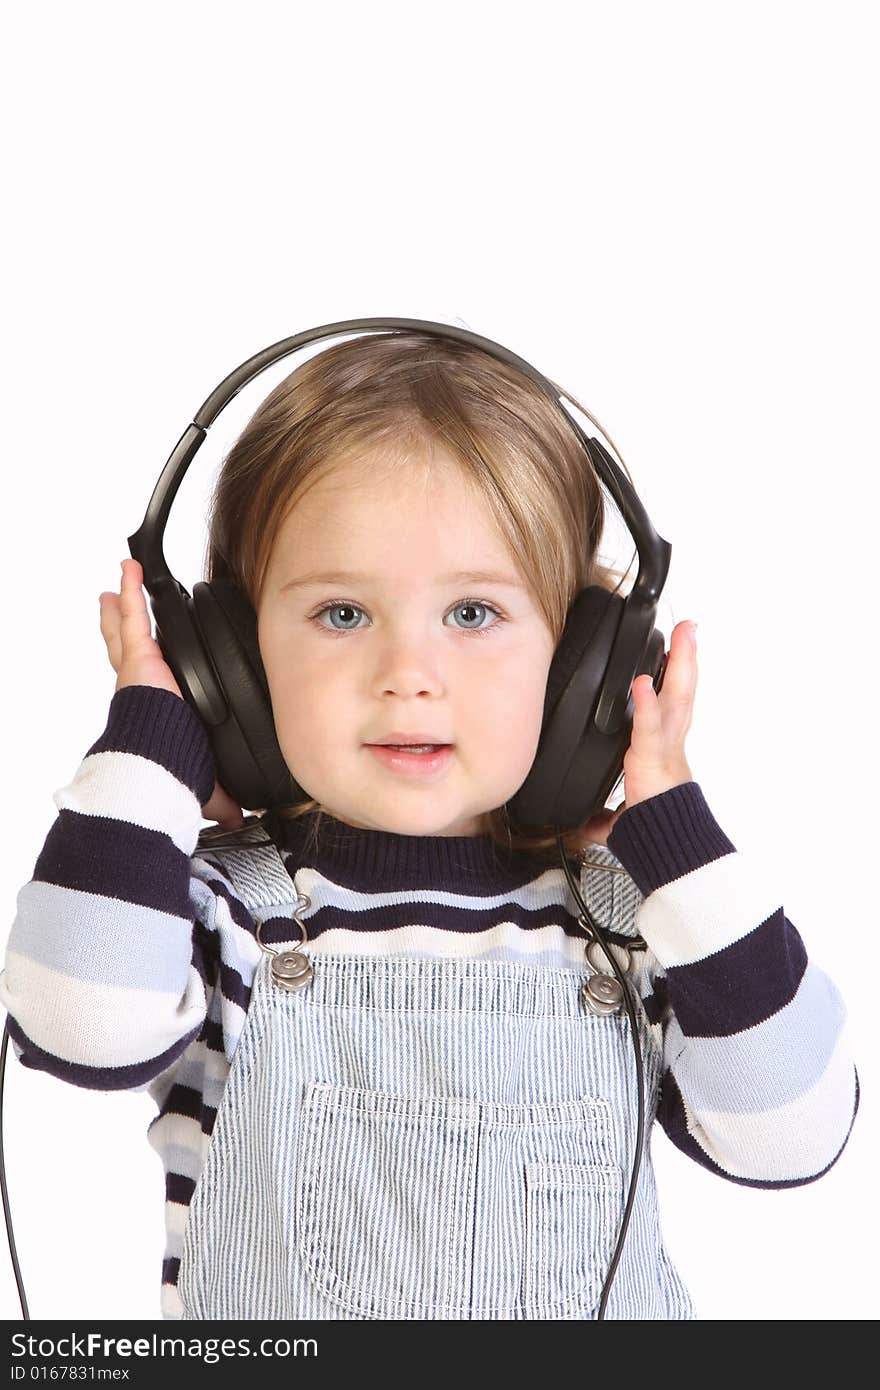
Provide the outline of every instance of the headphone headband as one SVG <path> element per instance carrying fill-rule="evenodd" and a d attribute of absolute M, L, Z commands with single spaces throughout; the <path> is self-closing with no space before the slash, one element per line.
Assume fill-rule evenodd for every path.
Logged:
<path fill-rule="evenodd" d="M 640 630 L 649 632 L 669 567 L 672 547 L 657 533 L 627 477 L 598 440 L 587 436 L 577 420 L 562 405 L 562 396 L 536 368 L 503 345 L 459 327 L 426 320 L 403 318 L 360 318 L 314 327 L 273 344 L 243 362 L 211 392 L 182 434 L 162 470 L 140 527 L 128 539 L 131 555 L 141 563 L 146 591 L 161 604 L 168 637 L 174 645 L 176 596 L 181 603 L 191 596 L 171 573 L 164 556 L 163 540 L 169 512 L 181 481 L 216 417 L 245 386 L 275 363 L 309 343 L 332 337 L 371 331 L 404 330 L 453 339 L 478 348 L 520 370 L 543 390 L 576 432 L 598 474 L 614 498 L 635 543 L 639 559 L 638 574 L 625 607 L 618 640 L 613 647 L 594 722 L 603 733 L 617 733 L 622 726 L 627 697 L 642 651 L 635 640 Z M 212 725 L 224 721 L 227 713 L 223 700 L 201 680 L 195 667 L 184 673 L 203 718 Z"/>

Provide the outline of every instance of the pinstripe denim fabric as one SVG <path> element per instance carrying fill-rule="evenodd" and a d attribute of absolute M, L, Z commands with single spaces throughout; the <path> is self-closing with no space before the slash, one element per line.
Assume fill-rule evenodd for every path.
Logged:
<path fill-rule="evenodd" d="M 216 1117 L 204 1166 L 190 1204 L 177 1283 L 186 1319 L 594 1319 L 622 1220 L 633 1162 L 637 1117 L 635 1060 L 629 1018 L 591 1014 L 580 998 L 581 972 L 500 961 L 315 954 L 311 985 L 295 993 L 274 984 L 268 954 L 260 961 L 243 1030 Z M 673 1319 L 697 1317 L 689 1295 L 662 1242 L 650 1150 L 646 1145 L 631 1219 L 605 1313 L 606 1318 Z M 660 1058 L 638 1010 L 645 1075 L 645 1135 L 650 1132 Z"/>

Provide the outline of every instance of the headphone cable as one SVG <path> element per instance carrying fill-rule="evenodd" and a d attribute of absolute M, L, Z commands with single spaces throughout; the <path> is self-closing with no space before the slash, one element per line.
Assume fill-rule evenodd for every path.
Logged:
<path fill-rule="evenodd" d="M 601 931 L 586 906 L 565 853 L 561 832 L 556 829 L 556 840 L 561 863 L 571 890 L 583 914 L 578 920 L 583 929 L 599 943 L 610 963 L 623 991 L 623 995 L 631 1025 L 635 1050 L 638 1097 L 638 1123 L 636 1141 L 636 1154 L 624 1216 L 597 1312 L 597 1320 L 603 1320 L 611 1286 L 617 1269 L 634 1202 L 638 1175 L 641 1163 L 644 1128 L 643 1068 L 636 1016 L 626 979 L 612 953 L 603 939 Z"/>
<path fill-rule="evenodd" d="M 5 1155 L 3 1141 L 3 1095 L 5 1079 L 5 1067 L 9 1040 L 8 1017 L 4 1025 L 3 1041 L 0 1050 L 0 1184 L 9 1245 L 24 1320 L 30 1320 L 29 1313 L 14 1240 L 5 1171 Z"/>

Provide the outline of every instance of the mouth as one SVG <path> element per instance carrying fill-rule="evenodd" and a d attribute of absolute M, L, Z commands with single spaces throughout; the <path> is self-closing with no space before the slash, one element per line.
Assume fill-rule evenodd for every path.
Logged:
<path fill-rule="evenodd" d="M 385 744 L 366 744 L 366 748 L 373 753 L 384 767 L 391 772 L 416 775 L 429 774 L 440 772 L 450 764 L 454 745 L 448 744 L 428 745 L 422 752 L 419 745 L 398 746 Z"/>
<path fill-rule="evenodd" d="M 387 743 L 371 744 L 366 746 L 392 749 L 399 751 L 417 754 L 433 753 L 439 749 L 452 747 L 454 745 L 442 743 L 414 743 Z"/>

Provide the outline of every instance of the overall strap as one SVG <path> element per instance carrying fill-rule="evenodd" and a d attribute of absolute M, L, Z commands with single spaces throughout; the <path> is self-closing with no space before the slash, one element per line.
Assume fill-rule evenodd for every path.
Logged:
<path fill-rule="evenodd" d="M 235 833 L 236 845 L 212 845 L 209 832 L 201 832 L 194 855 L 219 868 L 230 881 L 244 904 L 258 920 L 265 920 L 269 908 L 295 906 L 297 899 L 297 891 L 281 854 L 273 841 L 267 839 L 265 828 L 257 823 L 243 828 Z"/>

